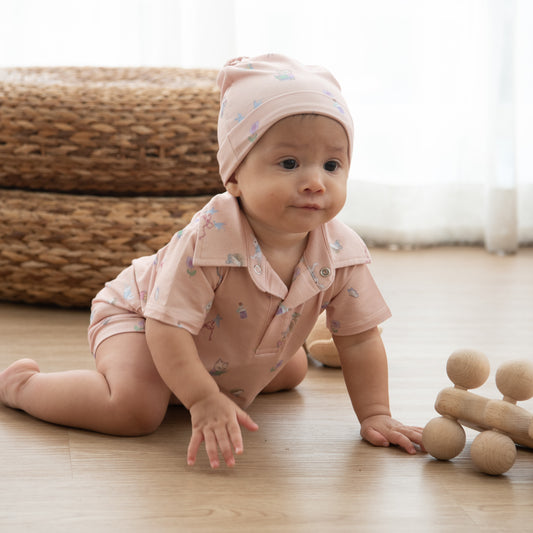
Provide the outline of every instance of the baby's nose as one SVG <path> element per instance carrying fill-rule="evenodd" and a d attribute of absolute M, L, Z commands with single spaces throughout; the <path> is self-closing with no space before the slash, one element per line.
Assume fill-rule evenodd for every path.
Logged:
<path fill-rule="evenodd" d="M 318 192 L 322 192 L 325 190 L 325 186 L 323 178 L 321 174 L 317 169 L 311 169 L 305 173 L 303 181 L 303 190 L 314 193 Z"/>

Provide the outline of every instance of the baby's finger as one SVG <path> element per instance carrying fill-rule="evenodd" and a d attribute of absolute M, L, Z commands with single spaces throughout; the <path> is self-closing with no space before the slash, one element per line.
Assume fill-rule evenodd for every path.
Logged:
<path fill-rule="evenodd" d="M 402 432 L 411 442 L 419 446 L 421 451 L 425 451 L 425 448 L 423 447 L 422 440 L 423 429 L 418 427 L 412 427 L 408 426 L 403 429 Z"/>
<path fill-rule="evenodd" d="M 255 431 L 258 430 L 259 426 L 255 423 L 248 413 L 240 409 L 237 412 L 237 419 L 238 423 L 247 429 L 251 431 Z"/>
<path fill-rule="evenodd" d="M 230 422 L 227 427 L 227 431 L 233 448 L 238 455 L 243 453 L 243 441 L 241 429 L 237 422 Z"/>
<path fill-rule="evenodd" d="M 195 464 L 196 459 L 199 448 L 204 439 L 203 438 L 203 434 L 194 430 L 189 443 L 187 454 L 187 462 L 190 467 Z"/>
<path fill-rule="evenodd" d="M 235 465 L 235 460 L 232 449 L 232 445 L 228 436 L 228 432 L 225 427 L 217 429 L 215 433 L 218 445 L 227 466 L 232 467 Z"/>
<path fill-rule="evenodd" d="M 410 438 L 403 434 L 397 431 L 392 431 L 389 435 L 389 439 L 390 443 L 396 445 L 400 447 L 410 454 L 416 454 L 416 449 L 413 443 Z"/>
<path fill-rule="evenodd" d="M 215 469 L 219 467 L 220 465 L 218 454 L 217 440 L 215 435 L 213 431 L 207 428 L 204 432 L 205 447 L 208 458 L 209 458 L 210 466 Z"/>
<path fill-rule="evenodd" d="M 415 443 L 421 445 L 422 443 L 422 438 L 423 430 L 422 428 L 414 427 L 407 427 L 401 432 L 409 438 Z"/>

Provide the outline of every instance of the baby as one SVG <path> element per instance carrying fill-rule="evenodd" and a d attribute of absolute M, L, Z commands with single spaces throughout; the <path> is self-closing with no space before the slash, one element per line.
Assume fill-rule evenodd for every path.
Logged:
<path fill-rule="evenodd" d="M 301 382 L 307 372 L 307 359 L 302 345 L 320 313 L 324 310 L 339 353 L 347 389 L 360 424 L 362 437 L 376 446 L 398 445 L 412 454 L 421 443 L 421 429 L 403 425 L 391 418 L 388 394 L 387 358 L 377 326 L 391 314 L 369 272 L 370 253 L 358 236 L 335 218 L 344 204 L 353 143 L 353 123 L 337 82 L 324 68 L 306 66 L 282 55 L 270 55 L 232 60 L 220 71 L 217 81 L 222 94 L 218 129 L 220 174 L 227 191 L 215 197 L 155 255 L 137 259 L 93 299 L 89 339 L 97 370 L 41 373 L 33 359 L 18 360 L 0 374 L 0 402 L 49 422 L 117 435 L 140 435 L 154 431 L 163 420 L 169 403 L 179 402 L 189 410 L 193 429 L 186 458 L 192 466 L 203 441 L 212 468 L 220 466 L 219 451 L 228 466 L 235 465 L 235 455 L 243 452 L 242 427 L 252 431 L 259 428 L 244 410 L 259 393 L 293 388 Z"/>

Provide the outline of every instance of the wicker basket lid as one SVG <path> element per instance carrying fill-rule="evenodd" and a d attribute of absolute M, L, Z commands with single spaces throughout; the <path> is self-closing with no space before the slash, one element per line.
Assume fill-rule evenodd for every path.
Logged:
<path fill-rule="evenodd" d="M 56 68 L 3 68 L 0 73 L 0 188 L 28 189 L 82 194 L 148 196 L 213 194 L 222 190 L 216 157 L 219 92 L 215 82 L 217 72 L 213 70 L 166 68 L 127 68 L 60 67 Z"/>

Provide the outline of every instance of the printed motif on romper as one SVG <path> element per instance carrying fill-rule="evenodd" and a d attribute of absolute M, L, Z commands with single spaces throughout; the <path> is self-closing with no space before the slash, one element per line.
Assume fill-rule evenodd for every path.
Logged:
<path fill-rule="evenodd" d="M 245 264 L 241 255 L 237 253 L 231 253 L 227 255 L 226 264 L 231 265 L 239 266 L 243 266 Z"/>
<path fill-rule="evenodd" d="M 282 81 L 295 80 L 295 76 L 291 70 L 286 69 L 286 70 L 279 71 L 273 76 L 280 81 Z"/>
<path fill-rule="evenodd" d="M 277 364 L 272 367 L 271 366 L 270 372 L 275 372 L 282 366 L 284 361 L 283 360 L 279 360 Z"/>
<path fill-rule="evenodd" d="M 290 309 L 283 304 L 283 302 L 281 302 L 278 307 L 277 311 L 276 312 L 276 316 L 278 316 L 284 314 L 290 310 Z"/>
<path fill-rule="evenodd" d="M 205 322 L 201 329 L 206 329 L 209 333 L 209 335 L 208 340 L 211 341 L 214 333 L 215 328 L 219 328 L 222 318 L 217 314 L 215 318 L 209 321 Z"/>
<path fill-rule="evenodd" d="M 340 240 L 336 240 L 335 242 L 329 244 L 330 248 L 336 253 L 339 253 L 343 248 L 342 244 L 338 241 Z"/>
<path fill-rule="evenodd" d="M 133 292 L 130 286 L 128 286 L 124 288 L 123 292 L 123 296 L 124 300 L 128 301 L 133 299 L 134 297 Z"/>
<path fill-rule="evenodd" d="M 227 372 L 229 366 L 229 362 L 225 362 L 221 359 L 218 359 L 211 370 L 209 370 L 209 374 L 213 376 L 219 376 Z"/>
<path fill-rule="evenodd" d="M 200 223 L 200 234 L 198 238 L 201 239 L 207 235 L 207 231 L 213 229 L 221 230 L 225 224 L 217 222 L 213 219 L 213 215 L 218 212 L 213 208 L 200 213 L 198 223 Z"/>
<path fill-rule="evenodd" d="M 197 272 L 195 268 L 194 269 L 193 259 L 191 256 L 187 256 L 186 260 L 187 272 L 189 276 L 193 277 Z"/>
<path fill-rule="evenodd" d="M 330 323 L 330 329 L 332 333 L 337 333 L 339 330 L 341 326 L 340 322 L 336 320 L 332 320 Z"/>
<path fill-rule="evenodd" d="M 251 257 L 252 260 L 258 261 L 262 261 L 263 255 L 259 244 L 256 238 L 254 238 L 253 243 L 254 249 L 254 253 Z"/>
<path fill-rule="evenodd" d="M 240 319 L 246 319 L 248 318 L 247 311 L 242 302 L 239 302 L 237 308 L 237 312 L 239 315 Z"/>
<path fill-rule="evenodd" d="M 354 298 L 358 298 L 359 296 L 359 294 L 357 290 L 352 287 L 351 287 L 347 289 L 348 294 L 352 297 Z"/>
<path fill-rule="evenodd" d="M 134 327 L 134 331 L 138 332 L 142 332 L 145 331 L 145 319 L 139 319 L 135 325 Z"/>
<path fill-rule="evenodd" d="M 294 328 L 301 314 L 296 312 L 292 312 L 291 320 L 288 327 L 285 331 L 282 332 L 280 342 L 279 340 L 276 347 L 280 348 L 285 344 L 286 340 L 290 333 Z"/>

